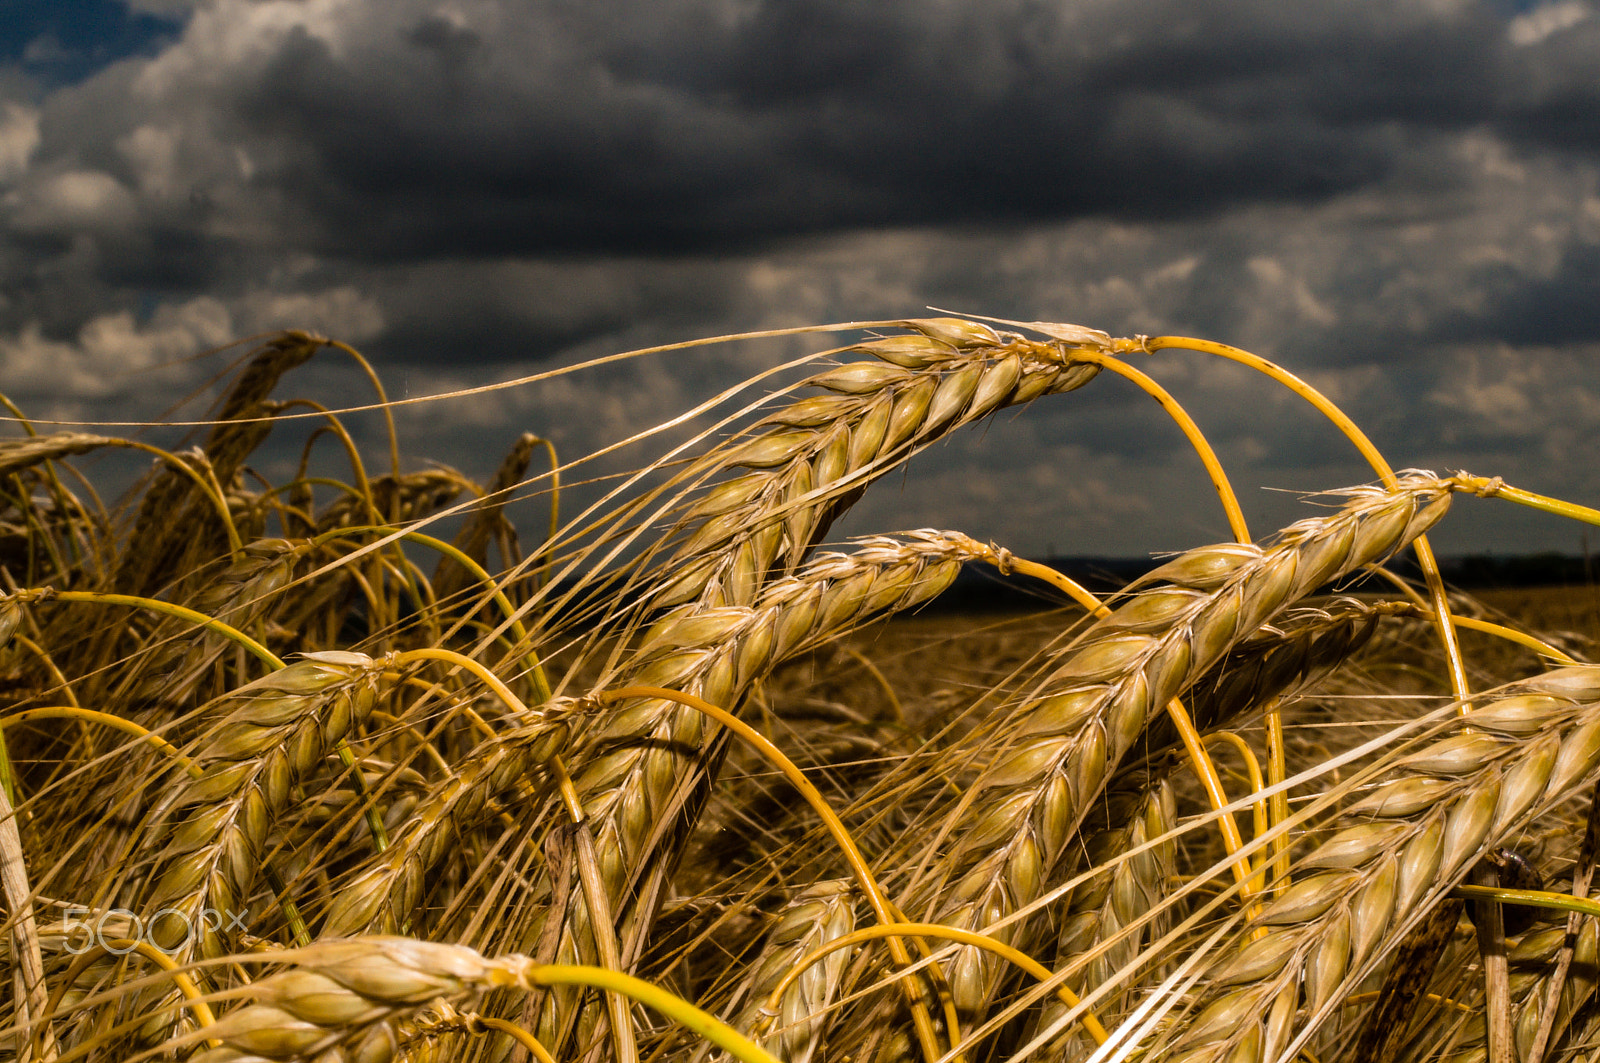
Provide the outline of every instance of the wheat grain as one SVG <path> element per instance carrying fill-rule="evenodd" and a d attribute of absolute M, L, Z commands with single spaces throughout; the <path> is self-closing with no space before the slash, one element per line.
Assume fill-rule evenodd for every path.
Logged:
<path fill-rule="evenodd" d="M 225 704 L 237 704 L 199 740 L 194 757 L 204 768 L 203 776 L 169 793 L 163 803 L 184 818 L 170 829 L 143 911 L 171 910 L 184 918 L 185 934 L 197 933 L 200 953 L 213 957 L 228 951 L 228 943 L 217 935 L 222 921 L 208 921 L 202 914 L 207 908 L 229 913 L 242 911 L 262 862 L 268 829 L 289 800 L 291 786 L 306 776 L 339 741 L 364 721 L 375 703 L 377 666 L 367 656 L 343 651 L 323 651 L 242 687 Z"/>
<path fill-rule="evenodd" d="M 1352 806 L 1345 816 L 1352 822 L 1300 863 L 1310 873 L 1271 903 L 1258 919 L 1265 934 L 1219 956 L 1208 968 L 1208 983 L 1220 988 L 1204 994 L 1145 1051 L 1177 1052 L 1176 1059 L 1274 1059 L 1287 1045 L 1297 1026 L 1318 1019 L 1346 984 L 1383 954 L 1380 942 L 1436 903 L 1481 857 L 1538 812 L 1568 795 L 1600 765 L 1600 668 L 1564 668 L 1504 689 L 1496 699 L 1472 711 L 1456 731 L 1399 760 L 1395 777 Z M 1263 1003 L 1292 989 L 1304 977 L 1305 1005 L 1284 1009 L 1265 1024 L 1254 1018 Z"/>
<path fill-rule="evenodd" d="M 1116 974 L 1165 931 L 1165 919 L 1144 920 L 1146 913 L 1157 909 L 1176 871 L 1176 842 L 1169 840 L 1144 848 L 1145 844 L 1167 836 L 1176 824 L 1176 805 L 1170 784 L 1162 778 L 1141 789 L 1108 794 L 1105 821 L 1113 826 L 1095 834 L 1085 843 L 1088 866 L 1110 868 L 1074 888 L 1062 919 L 1056 967 L 1071 963 L 1080 993 L 1086 996 L 1101 985 L 1114 984 Z M 1113 1024 L 1133 1009 L 1128 988 L 1097 1000 L 1095 1008 L 1103 1023 Z M 1050 1051 L 1066 1059 L 1085 1059 L 1095 1045 L 1077 1027 Z M 1054 997 L 1048 998 L 1036 1022 L 1040 1028 L 1050 1027 L 1068 1010 Z M 1071 962 L 1093 952 L 1094 958 L 1086 965 Z"/>
<path fill-rule="evenodd" d="M 469 756 L 466 768 L 437 784 L 419 802 L 401 832 L 377 862 L 362 871 L 339 889 L 324 917 L 323 933 L 334 936 L 355 935 L 375 926 L 397 927 L 414 921 L 430 875 L 446 855 L 455 831 L 468 829 L 491 809 L 492 803 L 516 792 L 529 778 L 540 775 L 569 740 L 569 728 L 563 717 L 571 701 L 550 703 L 540 719 L 516 727 L 479 745 Z"/>
<path fill-rule="evenodd" d="M 1450 498 L 1448 488 L 1431 475 L 1415 474 L 1402 481 L 1399 490 L 1355 489 L 1341 511 L 1287 527 L 1268 548 L 1231 544 L 1192 551 L 1154 571 L 1145 582 L 1168 584 L 1160 591 L 1139 595 L 1090 628 L 1053 665 L 1045 682 L 1008 713 L 1010 746 L 996 755 L 971 788 L 976 797 L 949 829 L 955 841 L 938 859 L 937 876 L 921 883 L 913 906 L 939 921 L 970 928 L 985 927 L 1035 900 L 1057 872 L 1068 840 L 1155 710 L 1180 694 L 1232 647 L 1323 583 L 1400 548 L 1442 516 Z M 1000 970 L 996 962 L 975 953 L 972 975 L 952 984 L 959 1007 L 979 1013 Z M 1008 943 L 1030 950 L 1013 925 Z"/>
<path fill-rule="evenodd" d="M 852 881 L 843 879 L 819 881 L 803 889 L 777 914 L 775 922 L 736 999 L 744 1003 L 730 1023 L 739 1031 L 766 1030 L 761 1041 L 788 1063 L 809 1063 L 826 1031 L 826 1016 L 836 997 L 848 957 L 842 950 L 831 954 L 807 970 L 782 997 L 777 1015 L 765 1011 L 768 994 L 793 964 L 815 949 L 848 933 L 856 926 L 855 907 L 859 897 Z"/>
<path fill-rule="evenodd" d="M 0 440 L 0 476 L 8 476 L 41 463 L 88 452 L 114 443 L 109 437 L 73 432 L 62 432 L 41 436 L 31 436 L 18 439 Z"/>
<path fill-rule="evenodd" d="M 264 1058 L 283 1060 L 315 1059 L 322 1063 L 348 1059 L 353 1063 L 388 1063 L 399 1046 L 394 1024 L 439 1000 L 452 1004 L 497 986 L 527 987 L 532 961 L 518 955 L 489 959 L 468 948 L 400 937 L 371 936 L 320 942 L 279 956 L 296 967 L 254 982 L 247 990 L 253 1002 L 230 1012 L 200 1033 L 222 1044 L 191 1056 L 194 1063 L 227 1063 Z"/>
<path fill-rule="evenodd" d="M 658 608 L 697 599 L 715 582 L 719 589 L 701 605 L 750 604 L 768 571 L 792 572 L 857 493 L 917 449 L 1000 408 L 1079 388 L 1097 376 L 1100 367 L 1072 362 L 1073 345 L 1061 341 L 1039 342 L 955 318 L 905 322 L 920 334 L 867 341 L 851 349 L 882 361 L 851 363 L 812 377 L 807 384 L 830 392 L 797 401 L 768 417 L 765 431 L 710 453 L 691 473 L 705 476 L 739 467 L 756 470 L 718 484 L 685 515 L 682 526 L 690 529 L 649 600 Z"/>

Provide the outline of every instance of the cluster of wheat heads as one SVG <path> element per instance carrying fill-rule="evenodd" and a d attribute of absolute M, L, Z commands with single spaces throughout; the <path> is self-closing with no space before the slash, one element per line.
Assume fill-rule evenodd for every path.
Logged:
<path fill-rule="evenodd" d="M 1178 337 L 1121 339 L 1073 326 L 931 318 L 791 331 L 865 331 L 868 338 L 797 363 L 808 377 L 755 399 L 756 380 L 692 411 L 723 418 L 670 447 L 564 523 L 555 448 L 525 434 L 486 486 L 443 469 L 404 473 L 391 420 L 386 473 L 374 476 L 336 410 L 273 399 L 282 376 L 314 356 L 361 356 L 321 336 L 288 332 L 250 353 L 196 446 L 177 453 L 119 436 L 37 429 L 17 408 L 0 448 L 0 728 L 0 1060 L 350 1060 L 881 1061 L 1078 1060 L 1587 1060 L 1600 1042 L 1600 957 L 1588 889 L 1598 833 L 1588 796 L 1600 768 L 1600 668 L 1579 663 L 1582 639 L 1550 641 L 1485 620 L 1443 587 L 1424 536 L 1461 492 L 1498 497 L 1590 522 L 1600 513 L 1466 474 L 1397 473 L 1340 410 L 1288 372 L 1229 346 Z M 953 530 L 902 531 L 829 546 L 829 527 L 876 481 L 937 440 L 996 413 L 1080 389 L 1108 370 L 1155 397 L 1197 448 L 1236 540 L 1196 546 L 1102 604 L 1059 573 Z M 1204 433 L 1128 356 L 1182 348 L 1249 364 L 1332 420 L 1374 466 L 1374 483 L 1330 492 L 1317 516 L 1255 539 Z M 852 633 L 928 602 L 966 565 L 1043 582 L 1068 599 L 937 691 L 845 644 Z M 111 447 L 150 452 L 152 471 L 109 511 L 72 460 Z M 247 464 L 265 438 L 310 425 L 296 476 L 274 486 Z M 507 507 L 549 506 L 549 532 L 525 555 Z M 1416 552 L 1426 586 L 1374 579 L 1405 550 Z M 311 474 L 317 440 L 343 451 L 348 478 Z M 1463 652 L 1471 650 L 1507 639 L 1523 654 Z"/>

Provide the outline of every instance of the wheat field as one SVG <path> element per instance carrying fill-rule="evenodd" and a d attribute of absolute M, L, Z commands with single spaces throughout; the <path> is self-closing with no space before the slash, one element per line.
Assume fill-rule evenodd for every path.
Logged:
<path fill-rule="evenodd" d="M 1465 472 L 1396 471 L 1344 412 L 1290 372 L 1223 344 L 1181 337 L 1117 337 L 1079 326 L 942 317 L 786 330 L 860 337 L 812 356 L 802 382 L 774 389 L 758 378 L 707 403 L 715 422 L 670 445 L 574 515 L 561 497 L 577 466 L 530 432 L 483 485 L 441 467 L 407 473 L 391 419 L 386 453 L 362 453 L 335 410 L 281 397 L 310 358 L 361 356 L 335 339 L 286 331 L 248 352 L 193 449 L 170 453 L 136 438 L 33 426 L 20 409 L 0 447 L 0 959 L 0 1060 L 569 1060 L 587 1063 L 979 1063 L 983 1061 L 1558 1061 L 1600 1058 L 1594 790 L 1600 771 L 1600 673 L 1590 632 L 1525 627 L 1444 585 L 1425 536 L 1465 493 L 1594 524 L 1597 511 Z M 1160 401 L 1199 452 L 1235 538 L 1185 551 L 1102 602 L 1060 573 L 952 529 L 896 529 L 840 542 L 829 531 L 859 497 L 921 450 L 1006 408 L 1094 402 L 1115 375 Z M 1306 400 L 1305 417 L 1331 420 L 1373 467 L 1370 483 L 1328 486 L 1312 516 L 1273 532 L 1248 528 L 1225 469 L 1183 407 L 1128 358 L 1168 351 L 1235 360 Z M 1038 588 L 1051 600 L 1029 616 L 941 622 L 914 616 L 967 566 Z M 341 453 L 349 474 L 264 480 L 249 462 L 271 433 Z M 151 471 L 109 505 L 74 462 L 112 448 L 141 451 Z M 519 537 L 510 507 L 549 513 L 549 529 Z M 1404 555 L 1425 575 L 1414 585 L 1384 568 Z"/>

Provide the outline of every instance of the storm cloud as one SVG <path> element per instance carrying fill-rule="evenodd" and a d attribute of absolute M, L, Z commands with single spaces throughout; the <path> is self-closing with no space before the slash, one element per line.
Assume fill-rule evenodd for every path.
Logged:
<path fill-rule="evenodd" d="M 1592 504 L 1600 494 L 1600 17 L 1587 0 L 1508 4 L 1486 1 L 950 0 L 941 3 L 737 0 L 449 0 L 146 0 L 133 7 L 82 0 L 78 33 L 41 14 L 0 44 L 0 388 L 42 417 L 118 419 L 108 409 L 156 409 L 207 371 L 182 359 L 235 336 L 286 325 L 315 328 L 362 346 L 397 387 L 413 395 L 484 383 L 635 346 L 748 329 L 918 315 L 927 304 L 1011 318 L 1072 321 L 1121 333 L 1193 333 L 1237 343 L 1303 371 L 1347 406 L 1400 465 L 1467 466 Z M 1181 439 L 1143 396 L 1105 380 L 1088 392 L 941 448 L 916 462 L 903 488 L 867 502 L 857 531 L 934 523 L 996 538 L 1023 552 L 1125 553 L 1182 546 L 1226 531 Z M 803 347 L 748 344 L 405 414 L 411 451 L 489 471 L 488 449 L 532 426 L 577 452 L 628 435 Z M 1249 491 L 1340 486 L 1369 476 L 1301 405 L 1228 367 L 1167 353 L 1149 362 L 1216 439 L 1262 521 L 1293 517 L 1292 496 Z M 1576 531 L 1482 514 L 1462 523 L 1461 548 L 1574 547 Z M 332 365 L 307 376 L 307 386 L 342 387 Z M 1188 513 L 1170 528 L 1149 527 L 1149 512 Z"/>

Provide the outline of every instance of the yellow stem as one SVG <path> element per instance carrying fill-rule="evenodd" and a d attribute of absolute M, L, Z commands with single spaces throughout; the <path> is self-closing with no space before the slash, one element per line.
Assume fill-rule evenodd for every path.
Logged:
<path fill-rule="evenodd" d="M 380 523 L 387 518 L 377 510 L 369 479 L 358 448 L 341 422 L 322 404 L 310 399 L 301 398 L 290 401 L 283 406 L 284 410 L 303 405 L 323 413 L 328 421 L 327 429 L 341 441 L 349 461 L 356 484 L 355 488 L 348 488 L 365 502 L 368 510 L 374 520 Z M 339 483 L 342 488 L 349 486 Z"/>
<path fill-rule="evenodd" d="M 1202 462 L 1223 506 L 1232 534 L 1240 543 L 1250 543 L 1252 539 L 1236 495 L 1214 450 L 1194 420 L 1172 395 L 1146 374 L 1115 357 L 1090 351 L 1075 351 L 1073 358 L 1097 364 L 1130 380 L 1157 401 L 1183 432 Z M 1220 780 L 1182 703 L 1174 699 L 1168 710 L 1182 737 L 1191 761 L 1216 810 L 1227 804 Z M 1242 837 L 1231 814 L 1223 814 L 1218 821 L 1230 856 L 1243 847 Z M 1247 860 L 1241 859 L 1234 868 L 1247 899 L 1257 893 Z"/>
<path fill-rule="evenodd" d="M 571 985 L 597 988 L 632 999 L 657 1011 L 733 1055 L 743 1063 L 781 1063 L 776 1058 L 729 1026 L 679 997 L 652 984 L 623 973 L 585 965 L 539 965 L 528 970 L 528 980 L 537 985 Z"/>
<path fill-rule="evenodd" d="M 651 698 L 670 701 L 698 711 L 726 727 L 753 748 L 784 775 L 819 816 L 841 851 L 879 923 L 892 926 L 897 920 L 854 839 L 822 795 L 799 768 L 767 738 L 726 710 L 692 694 L 651 686 L 633 686 L 600 692 L 596 699 L 604 703 L 636 698 Z M 930 1019 L 919 993 L 913 993 L 913 1005 L 924 1050 L 932 1053 L 930 1060 L 938 1058 Z M 889 938 L 889 948 L 895 961 L 902 969 L 912 964 L 909 952 L 898 938 Z"/>
<path fill-rule="evenodd" d="M 539 436 L 536 441 L 546 448 L 551 466 L 551 500 L 548 536 L 540 551 L 547 555 L 544 563 L 535 569 L 535 588 L 541 587 L 548 576 L 549 570 L 554 561 L 555 544 L 559 531 L 559 505 L 561 485 L 560 478 L 560 464 L 554 444 L 548 439 Z M 511 558 L 505 558 L 506 564 L 511 565 Z"/>
<path fill-rule="evenodd" d="M 111 439 L 106 445 L 143 451 L 158 457 L 195 482 L 211 502 L 219 517 L 229 542 L 231 555 L 239 556 L 243 546 L 241 538 L 230 513 L 222 489 L 208 463 L 205 464 L 206 475 L 202 475 L 177 456 L 158 447 L 133 440 Z"/>
<path fill-rule="evenodd" d="M 436 660 L 452 664 L 469 672 L 477 677 L 516 714 L 520 716 L 532 715 L 528 706 L 482 663 L 455 651 L 437 647 L 424 647 L 398 653 L 393 659 L 393 663 L 400 665 L 418 660 Z"/>
<path fill-rule="evenodd" d="M 200 778 L 203 773 L 197 764 L 164 739 L 136 722 L 107 713 L 72 705 L 30 708 L 0 717 L 0 733 L 12 726 L 47 719 L 70 719 L 101 724 L 145 740 L 162 752 L 176 760 L 193 778 Z"/>
<path fill-rule="evenodd" d="M 1577 520 L 1589 524 L 1600 525 L 1600 511 L 1588 507 L 1513 487 L 1504 483 L 1498 478 L 1488 478 L 1461 473 L 1450 478 L 1450 482 L 1460 490 L 1473 493 L 1482 497 L 1503 499 L 1544 512 Z"/>
<path fill-rule="evenodd" d="M 1138 346 L 1149 353 L 1168 348 L 1188 349 L 1210 354 L 1248 366 L 1276 381 L 1304 399 L 1331 421 L 1339 431 L 1351 441 L 1387 487 L 1394 489 L 1399 483 L 1389 463 L 1361 429 L 1334 403 L 1305 381 L 1274 363 L 1236 347 L 1214 341 L 1178 336 L 1159 336 L 1144 339 Z M 1441 618 L 1451 616 L 1441 572 L 1426 536 L 1417 536 L 1412 545 L 1434 601 L 1436 611 Z M 1465 699 L 1470 692 L 1463 659 L 1453 626 L 1440 620 L 1436 625 L 1446 657 L 1453 691 L 1458 700 Z"/>
<path fill-rule="evenodd" d="M 169 974 L 186 999 L 188 1007 L 200 1027 L 207 1028 L 214 1026 L 216 1021 L 203 993 L 173 959 L 148 942 L 122 938 L 112 938 L 97 942 L 76 957 L 64 976 L 50 994 L 45 1013 L 46 1017 L 53 1017 L 65 993 L 89 965 L 105 956 L 119 956 L 134 951 L 159 966 Z M 221 1042 L 215 1039 L 207 1039 L 211 1048 L 221 1048 Z M 40 1054 L 35 1030 L 35 1057 Z"/>
<path fill-rule="evenodd" d="M 430 547 L 450 557 L 480 581 L 506 616 L 518 645 L 530 643 L 528 634 L 515 609 L 488 572 L 471 557 L 452 544 L 428 535 L 386 526 L 362 526 L 334 530 L 320 535 L 313 541 L 319 544 L 343 535 L 366 534 L 397 535 L 406 540 Z M 541 704 L 549 700 L 551 692 L 541 661 L 530 647 L 525 653 L 524 661 L 530 672 L 536 692 Z"/>
<path fill-rule="evenodd" d="M 1247 857 L 1236 856 L 1243 847 L 1243 840 L 1232 814 L 1220 812 L 1229 802 L 1213 763 L 1204 749 L 1204 744 L 1181 700 L 1174 698 L 1167 704 L 1167 711 L 1178 730 L 1189 758 L 1214 810 L 1218 812 L 1218 823 L 1227 853 L 1235 858 L 1232 869 L 1244 900 L 1251 901 L 1260 891 Z M 1253 919 L 1258 906 L 1251 904 L 1249 911 Z M 1257 933 L 1265 935 L 1262 927 Z"/>
<path fill-rule="evenodd" d="M 1530 634 L 1493 622 L 1451 614 L 1451 622 L 1458 629 L 1472 630 L 1491 635 L 1522 646 L 1564 665 L 1576 665 L 1581 663 L 1553 645 Z M 1399 577 L 1378 566 L 1368 566 L 1371 570 L 1389 580 L 1409 598 L 1405 603 L 1392 603 L 1385 608 L 1397 615 L 1411 615 L 1432 621 L 1437 621 L 1437 614 L 1428 603 Z"/>
<path fill-rule="evenodd" d="M 1258 758 L 1248 743 L 1236 733 L 1228 731 L 1218 731 L 1205 736 L 1206 743 L 1221 742 L 1232 746 L 1240 755 L 1246 767 L 1246 772 L 1252 792 L 1259 793 L 1265 789 L 1265 781 Z M 1252 806 L 1254 836 L 1258 838 L 1264 835 L 1270 822 L 1265 799 L 1257 799 Z"/>
<path fill-rule="evenodd" d="M 1146 374 L 1116 357 L 1087 350 L 1073 350 L 1071 359 L 1098 365 L 1130 380 L 1158 402 L 1183 432 L 1202 461 L 1222 504 L 1233 534 L 1239 542 L 1251 542 L 1251 537 L 1236 496 L 1221 464 L 1209 442 L 1191 417 L 1169 392 Z"/>
<path fill-rule="evenodd" d="M 1281 785 L 1288 777 L 1286 759 L 1286 744 L 1281 712 L 1278 708 L 1279 699 L 1274 696 L 1265 715 L 1268 735 L 1268 782 L 1275 789 L 1269 800 L 1269 824 L 1274 830 L 1271 846 L 1274 855 L 1272 880 L 1275 894 L 1280 894 L 1291 886 L 1291 840 L 1286 830 L 1277 828 L 1288 821 L 1290 813 L 1288 793 Z"/>
<path fill-rule="evenodd" d="M 546 1048 L 534 1035 L 517 1024 L 508 1020 L 490 1016 L 474 1015 L 472 1020 L 486 1028 L 507 1034 L 530 1052 L 539 1063 L 556 1063 Z"/>
<path fill-rule="evenodd" d="M 1479 1006 L 1475 1004 L 1464 1003 L 1432 992 L 1423 994 L 1422 998 L 1439 1005 L 1449 1007 L 1470 1014 L 1477 1014 Z M 1380 991 L 1369 991 L 1349 996 L 1340 1001 L 1340 1007 L 1351 1007 L 1375 1001 L 1380 997 Z"/>
<path fill-rule="evenodd" d="M 1600 901 L 1577 897 L 1559 892 L 1511 889 L 1463 884 L 1455 887 L 1453 893 L 1464 898 L 1495 901 L 1500 903 L 1560 910 L 1600 917 Z"/>
<path fill-rule="evenodd" d="M 35 600 L 107 604 L 141 608 L 188 621 L 233 641 L 267 664 L 274 672 L 286 666 L 284 662 L 264 646 L 249 636 L 226 623 L 189 608 L 160 600 L 129 595 L 87 591 L 62 591 L 47 588 L 36 590 L 22 590 L 14 593 L 25 596 L 37 596 Z"/>
<path fill-rule="evenodd" d="M 11 640 L 26 649 L 37 658 L 56 683 L 69 704 L 75 706 L 79 704 L 70 684 L 48 653 L 37 643 L 31 639 L 18 633 L 14 633 Z"/>
<path fill-rule="evenodd" d="M 1007 553 L 1003 555 L 992 548 L 987 548 L 983 559 L 1004 573 L 1011 571 L 1048 583 L 1065 594 L 1095 616 L 1102 618 L 1110 615 L 1110 610 L 1099 601 L 1098 597 L 1071 578 L 1047 565 L 1016 557 Z"/>
<path fill-rule="evenodd" d="M 1070 578 L 1048 566 L 1001 553 L 992 547 L 986 547 L 983 559 L 1003 572 L 1013 571 L 1048 582 L 1067 594 L 1094 615 L 1101 618 L 1109 616 L 1111 611 L 1092 593 Z M 1219 810 L 1228 804 L 1219 776 L 1189 715 L 1180 700 L 1175 698 L 1166 707 L 1183 741 L 1191 767 L 1207 792 L 1214 810 Z M 1243 840 L 1231 813 L 1223 813 L 1218 820 L 1226 851 L 1233 856 L 1243 845 Z M 1243 886 L 1251 877 L 1248 860 L 1241 859 L 1234 867 L 1235 876 Z M 1257 891 L 1244 886 L 1247 898 Z M 1287 818 L 1287 805 L 1285 801 L 1283 818 Z M 1258 782 L 1254 789 L 1262 789 Z"/>
<path fill-rule="evenodd" d="M 808 969 L 834 951 L 879 938 L 910 937 L 944 939 L 989 951 L 1020 967 L 1041 981 L 1049 981 L 1055 976 L 1035 959 L 1010 945 L 979 933 L 940 924 L 915 922 L 868 927 L 848 933 L 809 952 L 787 971 L 768 996 L 763 1012 L 768 1015 L 777 1015 L 783 994 Z M 1080 1022 L 1097 1044 L 1105 1044 L 1108 1034 L 1094 1014 L 1086 1010 Z M 1080 1007 L 1082 1000 L 1065 984 L 1056 987 L 1056 995 L 1070 1008 Z"/>
<path fill-rule="evenodd" d="M 390 404 L 381 380 L 367 359 L 351 346 L 340 341 L 330 340 L 327 345 L 339 350 L 353 358 L 362 369 L 376 392 L 385 421 L 391 464 L 391 474 L 397 482 L 400 475 L 400 462 L 396 428 Z"/>
<path fill-rule="evenodd" d="M 1521 645 L 1564 665 L 1575 665 L 1581 663 L 1549 643 L 1534 636 L 1493 622 L 1466 617 L 1452 616 L 1452 622 L 1457 627 L 1494 635 L 1505 640 Z M 1423 614 L 1431 616 L 1431 610 Z"/>

